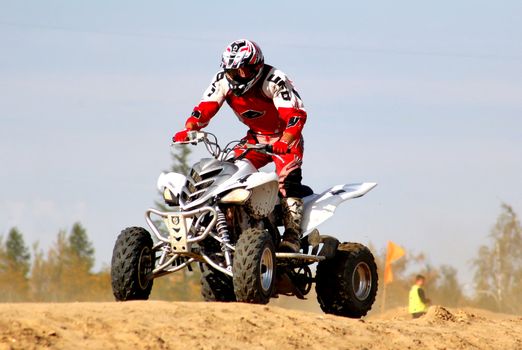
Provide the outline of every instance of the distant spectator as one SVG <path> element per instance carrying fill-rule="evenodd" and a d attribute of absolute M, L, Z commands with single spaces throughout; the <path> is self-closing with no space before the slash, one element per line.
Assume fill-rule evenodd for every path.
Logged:
<path fill-rule="evenodd" d="M 421 275 L 417 275 L 415 280 L 415 284 L 411 288 L 409 294 L 409 312 L 414 319 L 418 318 L 426 314 L 427 308 L 431 301 L 427 298 L 424 289 L 422 288 L 425 282 L 425 277 Z"/>

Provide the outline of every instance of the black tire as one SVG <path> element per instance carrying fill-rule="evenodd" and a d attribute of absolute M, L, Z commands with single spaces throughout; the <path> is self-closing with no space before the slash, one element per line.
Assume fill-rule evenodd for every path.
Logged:
<path fill-rule="evenodd" d="M 236 300 L 240 302 L 263 304 L 268 303 L 273 293 L 275 282 L 276 267 L 275 248 L 271 235 L 265 230 L 251 228 L 243 232 L 238 239 L 235 249 L 233 264 L 233 283 Z"/>
<path fill-rule="evenodd" d="M 154 280 L 145 277 L 154 268 L 154 256 L 152 250 L 153 243 L 150 235 L 148 231 L 140 227 L 131 227 L 123 230 L 117 239 L 114 247 L 111 265 L 111 280 L 113 293 L 117 301 L 138 300 L 147 300 L 150 294 Z"/>
<path fill-rule="evenodd" d="M 352 318 L 359 318 L 366 315 L 371 308 L 375 300 L 378 286 L 378 279 L 377 268 L 372 254 L 368 248 L 361 244 L 355 243 L 344 243 L 339 245 L 338 249 L 334 258 L 320 262 L 317 267 L 316 280 L 316 288 L 317 298 L 321 308 L 325 313 Z"/>
<path fill-rule="evenodd" d="M 215 302 L 231 302 L 236 301 L 232 278 L 206 265 L 202 271 L 200 282 L 201 284 L 201 294 L 205 301 Z"/>

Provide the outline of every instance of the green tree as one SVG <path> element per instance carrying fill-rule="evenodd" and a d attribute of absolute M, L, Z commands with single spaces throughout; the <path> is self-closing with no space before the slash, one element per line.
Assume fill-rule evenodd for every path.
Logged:
<path fill-rule="evenodd" d="M 22 276 L 26 277 L 30 267 L 30 260 L 31 256 L 28 247 L 26 246 L 22 235 L 16 227 L 14 227 L 9 231 L 5 245 L 6 252 L 6 256 L 8 260 L 12 265 L 13 269 L 22 272 Z"/>
<path fill-rule="evenodd" d="M 0 238 L 0 288 L 2 292 L 0 296 L 0 300 L 7 301 L 18 301 L 25 300 L 28 296 L 29 286 L 27 277 L 30 265 L 30 255 L 28 249 L 25 244 L 22 234 L 14 227 L 9 231 L 5 245 Z"/>
<path fill-rule="evenodd" d="M 69 247 L 72 254 L 88 267 L 88 271 L 93 267 L 94 263 L 94 253 L 95 251 L 91 242 L 89 241 L 87 233 L 84 227 L 77 221 L 73 226 L 70 234 L 68 238 Z"/>
<path fill-rule="evenodd" d="M 110 277 L 107 268 L 98 273 L 92 273 L 91 269 L 94 264 L 94 250 L 85 229 L 77 222 L 68 234 L 64 229 L 59 232 L 56 240 L 45 255 L 35 244 L 34 251 L 34 259 L 31 274 L 31 289 L 33 301 L 49 301 L 53 302 L 66 301 L 97 301 L 112 300 L 110 288 Z"/>
<path fill-rule="evenodd" d="M 501 212 L 494 227 L 491 231 L 488 244 L 480 246 L 477 256 L 472 262 L 475 271 L 474 280 L 477 299 L 479 306 L 495 309 L 505 312 L 522 312 L 522 306 L 520 300 L 522 293 L 522 286 L 520 280 L 522 276 L 522 228 L 517 216 L 512 207 L 507 204 L 503 203 L 501 207 Z"/>

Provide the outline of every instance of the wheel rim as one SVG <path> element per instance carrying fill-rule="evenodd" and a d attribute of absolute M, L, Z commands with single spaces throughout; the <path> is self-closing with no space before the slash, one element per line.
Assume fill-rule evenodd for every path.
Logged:
<path fill-rule="evenodd" d="M 372 279 L 370 267 L 365 262 L 359 262 L 355 268 L 352 275 L 352 285 L 355 296 L 358 300 L 362 301 L 366 299 L 369 295 L 372 287 Z"/>
<path fill-rule="evenodd" d="M 260 276 L 261 286 L 264 292 L 268 292 L 272 284 L 273 275 L 274 267 L 273 255 L 271 249 L 267 247 L 265 247 L 262 254 L 260 264 Z"/>
<path fill-rule="evenodd" d="M 138 266 L 138 282 L 141 289 L 143 290 L 147 288 L 149 283 L 149 280 L 147 276 L 152 270 L 151 257 L 150 250 L 147 246 L 141 249 Z"/>

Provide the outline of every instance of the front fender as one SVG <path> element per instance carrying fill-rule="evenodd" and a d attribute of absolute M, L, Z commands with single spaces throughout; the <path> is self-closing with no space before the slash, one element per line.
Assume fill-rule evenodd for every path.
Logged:
<path fill-rule="evenodd" d="M 246 180 L 246 189 L 252 189 L 268 183 L 275 182 L 273 183 L 278 184 L 278 177 L 276 173 L 274 172 L 267 173 L 263 172 L 257 172 L 248 176 Z"/>

